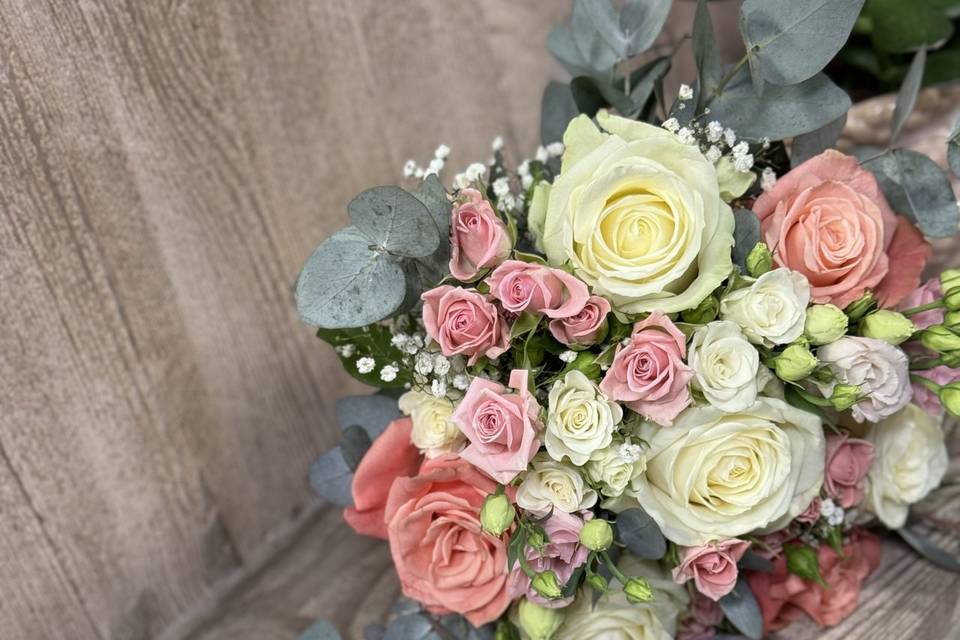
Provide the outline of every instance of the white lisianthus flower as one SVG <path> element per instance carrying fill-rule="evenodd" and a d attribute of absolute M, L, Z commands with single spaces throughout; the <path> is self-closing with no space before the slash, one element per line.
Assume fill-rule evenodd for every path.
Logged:
<path fill-rule="evenodd" d="M 401 411 L 412 418 L 411 442 L 430 459 L 448 453 L 454 453 L 462 449 L 465 441 L 462 433 L 451 420 L 454 409 L 453 403 L 447 397 L 442 397 L 412 389 L 401 396 L 398 403 Z"/>
<path fill-rule="evenodd" d="M 693 386 L 700 390 L 708 402 L 720 410 L 732 413 L 743 410 L 754 404 L 758 394 L 759 355 L 755 347 L 748 342 L 740 329 L 735 323 L 727 321 L 714 321 L 699 329 L 693 335 L 688 353 L 688 363 L 694 372 Z"/>
<path fill-rule="evenodd" d="M 733 291 L 722 299 L 720 309 L 721 318 L 738 324 L 750 341 L 768 347 L 792 342 L 803 334 L 807 307 L 810 300 L 810 285 L 801 273 L 782 268 L 770 271 L 760 276 L 750 287 Z"/>
<path fill-rule="evenodd" d="M 564 135 L 565 150 L 561 172 L 551 187 L 546 209 L 539 211 L 531 228 L 539 228 L 542 215 L 542 245 L 552 267 L 570 263 L 576 275 L 589 284 L 595 293 L 609 300 L 618 311 L 631 314 L 660 310 L 668 314 L 696 306 L 731 273 L 734 220 L 731 209 L 721 199 L 716 170 L 695 145 L 687 145 L 668 129 L 611 115 L 602 109 L 596 117 L 602 131 L 585 115 L 573 119 Z"/>
<path fill-rule="evenodd" d="M 912 389 L 909 376 L 909 359 L 902 350 L 886 342 L 866 337 L 848 336 L 817 349 L 817 358 L 834 373 L 834 381 L 817 384 L 825 397 L 830 397 L 835 385 L 841 383 L 859 386 L 861 394 L 866 396 L 852 407 L 852 416 L 859 422 L 877 422 L 895 413 L 907 405 L 912 397 Z"/>
<path fill-rule="evenodd" d="M 638 445 L 627 445 L 618 443 L 596 451 L 591 455 L 584 468 L 588 478 L 594 485 L 599 487 L 601 494 L 611 498 L 620 496 L 628 487 L 637 488 L 636 483 L 637 479 L 646 470 L 646 460 L 642 453 L 637 457 L 630 455 L 625 455 L 624 446 L 633 447 Z"/>
<path fill-rule="evenodd" d="M 940 484 L 948 466 L 948 455 L 939 421 L 914 404 L 908 404 L 903 410 L 870 427 L 865 439 L 874 444 L 874 460 L 867 474 L 864 504 L 889 528 L 897 529 L 905 523 L 910 505 L 921 500 Z"/>
<path fill-rule="evenodd" d="M 584 479 L 576 469 L 568 464 L 557 462 L 539 453 L 533 460 L 517 490 L 516 501 L 520 507 L 535 514 L 544 515 L 554 508 L 567 513 L 571 513 L 592 507 L 597 502 L 597 493 L 585 483 Z"/>
<path fill-rule="evenodd" d="M 824 469 L 825 441 L 820 418 L 777 399 L 760 397 L 748 410 L 730 414 L 709 406 L 692 407 L 683 412 L 669 429 L 646 424 L 641 426 L 639 435 L 649 443 L 646 472 L 639 478 L 639 491 L 626 493 L 637 500 L 658 524 L 666 537 L 678 545 L 695 546 L 714 540 L 737 537 L 754 531 L 777 530 L 804 511 L 820 490 Z M 615 506 L 619 511 L 636 505 L 630 500 L 622 500 Z"/>
<path fill-rule="evenodd" d="M 603 394 L 597 385 L 592 382 L 581 371 L 571 371 L 553 385 L 548 397 L 548 415 L 544 440 L 548 453 L 554 460 L 561 461 L 567 456 L 574 465 L 583 466 L 594 452 L 611 444 L 613 432 L 623 416 L 622 408 Z"/>

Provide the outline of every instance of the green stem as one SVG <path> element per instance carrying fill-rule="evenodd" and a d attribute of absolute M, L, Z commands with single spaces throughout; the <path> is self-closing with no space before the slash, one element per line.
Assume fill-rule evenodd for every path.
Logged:
<path fill-rule="evenodd" d="M 629 579 L 629 578 L 622 573 L 610 559 L 608 552 L 602 551 L 601 557 L 605 565 L 611 573 L 621 584 L 626 585 Z"/>
<path fill-rule="evenodd" d="M 794 385 L 794 388 L 798 395 L 811 404 L 822 407 L 832 407 L 833 403 L 829 399 L 813 395 L 798 386 Z"/>
<path fill-rule="evenodd" d="M 911 381 L 921 384 L 934 393 L 939 394 L 942 386 L 929 379 L 919 375 L 911 374 L 910 377 Z"/>
<path fill-rule="evenodd" d="M 938 358 L 936 359 L 929 359 L 921 362 L 911 363 L 910 368 L 911 371 L 921 371 L 933 369 L 944 364 L 943 358 Z"/>
<path fill-rule="evenodd" d="M 740 60 L 736 64 L 720 81 L 711 94 L 710 99 L 707 104 L 720 95 L 726 86 L 733 78 L 748 62 L 752 53 L 748 50 Z"/>
<path fill-rule="evenodd" d="M 937 300 L 932 302 L 909 309 L 901 311 L 904 316 L 909 317 L 920 313 L 945 307 L 943 300 Z"/>

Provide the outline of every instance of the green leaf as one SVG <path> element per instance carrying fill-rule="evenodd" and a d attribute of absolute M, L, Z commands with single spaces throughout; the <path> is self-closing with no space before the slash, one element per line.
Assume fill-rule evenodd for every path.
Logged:
<path fill-rule="evenodd" d="M 789 572 L 806 580 L 814 582 L 824 587 L 828 586 L 821 576 L 819 568 L 817 551 L 805 544 L 785 544 L 784 549 L 786 560 L 786 565 Z"/>
<path fill-rule="evenodd" d="M 440 270 L 445 272 L 450 255 L 449 229 L 451 217 L 452 204 L 444 187 L 436 174 L 431 174 L 424 179 L 421 190 L 412 194 L 425 206 L 433 219 L 438 230 L 439 238 L 438 247 L 426 262 L 428 267 L 433 270 Z M 431 277 L 426 280 L 432 285 L 443 278 L 442 274 L 436 281 Z"/>
<path fill-rule="evenodd" d="M 926 2 L 897 0 L 869 0 L 867 11 L 873 26 L 872 39 L 875 47 L 882 51 L 894 53 L 914 51 L 922 47 L 937 49 L 952 36 L 954 27 L 944 13 Z"/>
<path fill-rule="evenodd" d="M 579 112 L 570 86 L 556 81 L 551 81 L 544 90 L 541 103 L 541 140 L 544 145 L 554 142 L 562 141 L 564 133 L 569 123 Z"/>
<path fill-rule="evenodd" d="M 942 568 L 960 574 L 960 558 L 951 554 L 922 534 L 916 528 L 907 526 L 896 530 L 903 540 L 909 544 L 914 550 L 934 564 Z"/>
<path fill-rule="evenodd" d="M 529 333 L 535 329 L 539 324 L 541 319 L 540 315 L 527 312 L 522 312 L 516 319 L 511 327 L 511 331 L 510 336 L 511 340 Z"/>
<path fill-rule="evenodd" d="M 302 269 L 295 286 L 295 296 L 298 313 L 304 321 L 313 325 L 328 328 L 347 328 L 363 326 L 390 316 L 403 302 L 406 291 L 405 279 L 401 266 L 385 253 L 371 248 L 370 240 L 353 227 L 347 227 L 327 239 L 316 249 Z"/>
<path fill-rule="evenodd" d="M 572 76 L 590 74 L 594 72 L 589 62 L 581 53 L 574 39 L 572 29 L 567 25 L 558 25 L 548 34 L 547 47 L 554 56 L 567 70 Z M 544 141 L 551 142 L 556 140 Z"/>
<path fill-rule="evenodd" d="M 793 140 L 790 154 L 791 166 L 795 167 L 809 159 L 821 153 L 827 149 L 834 147 L 846 123 L 848 113 L 843 113 L 839 118 L 828 123 L 814 131 L 796 136 Z"/>
<path fill-rule="evenodd" d="M 338 446 L 323 453 L 310 465 L 309 476 L 310 485 L 315 492 L 337 506 L 348 506 L 353 504 L 352 487 L 353 472 L 347 462 L 341 448 Z"/>
<path fill-rule="evenodd" d="M 897 96 L 894 113 L 891 125 L 891 134 L 890 145 L 892 146 L 901 131 L 904 124 L 914 108 L 923 78 L 926 59 L 926 49 L 921 48 L 914 56 Z"/>
<path fill-rule="evenodd" d="M 594 117 L 599 109 L 611 106 L 621 113 L 629 113 L 633 107 L 633 101 L 624 94 L 604 81 L 588 76 L 578 76 L 571 81 L 570 88 L 575 102 L 580 113 L 587 114 L 590 118 Z"/>
<path fill-rule="evenodd" d="M 941 50 L 933 53 L 928 56 L 923 79 L 923 86 L 937 85 L 955 82 L 960 78 L 960 50 L 952 49 L 948 50 Z"/>
<path fill-rule="evenodd" d="M 316 335 L 334 347 L 352 347 L 352 352 L 348 355 L 339 354 L 345 371 L 356 379 L 370 386 L 381 388 L 403 388 L 404 384 L 411 381 L 411 372 L 400 366 L 397 377 L 389 383 L 380 379 L 380 370 L 384 365 L 401 362 L 403 356 L 402 352 L 391 344 L 392 335 L 387 327 L 375 323 L 365 327 L 338 330 L 328 329 L 319 329 Z M 360 373 L 357 367 L 358 360 L 364 357 L 373 357 L 376 366 L 368 373 Z"/>
<path fill-rule="evenodd" d="M 359 425 L 365 430 L 371 440 L 375 439 L 384 432 L 389 423 L 401 417 L 402 414 L 395 398 L 380 393 L 365 395 L 356 395 L 343 397 L 337 400 L 335 409 L 337 420 L 342 430 L 352 425 Z"/>
<path fill-rule="evenodd" d="M 440 236 L 437 225 L 427 207 L 416 197 L 396 186 L 382 186 L 365 190 L 356 196 L 348 205 L 348 214 L 355 228 L 383 252 L 406 257 L 424 257 L 433 253 L 440 245 Z"/>
<path fill-rule="evenodd" d="M 630 508 L 618 515 L 615 523 L 618 540 L 624 544 L 630 552 L 644 559 L 657 560 L 663 557 L 667 549 L 666 541 L 656 522 L 641 508 Z"/>
<path fill-rule="evenodd" d="M 756 245 L 762 241 L 760 222 L 758 217 L 750 209 L 734 209 L 735 228 L 734 235 L 735 242 L 732 255 L 734 263 L 740 266 L 742 273 L 747 273 L 746 258 Z"/>
<path fill-rule="evenodd" d="M 718 49 L 711 16 L 709 10 L 707 0 L 699 0 L 694 18 L 692 38 L 692 47 L 698 74 L 698 84 L 700 91 L 700 103 L 703 103 L 705 96 L 713 94 L 723 75 L 722 62 Z M 702 111 L 703 104 L 698 104 L 697 112 Z"/>
<path fill-rule="evenodd" d="M 944 171 L 928 157 L 923 154 L 907 149 L 893 149 L 863 163 L 864 167 L 873 172 L 894 211 L 906 216 L 919 227 L 925 236 L 940 238 L 953 237 L 957 232 L 959 214 L 952 187 Z"/>
<path fill-rule="evenodd" d="M 741 32 L 753 63 L 751 69 L 764 79 L 776 85 L 792 85 L 811 78 L 825 67 L 836 55 L 847 40 L 865 0 L 744 0 L 741 10 Z"/>
<path fill-rule="evenodd" d="M 588 63 L 589 68 L 597 72 L 605 72 L 613 68 L 621 58 L 623 53 L 616 44 L 616 13 L 611 0 L 574 0 L 571 22 L 573 40 L 582 57 Z"/>
<path fill-rule="evenodd" d="M 958 118 L 947 144 L 948 146 L 947 153 L 948 163 L 952 172 L 956 177 L 960 178 L 960 118 Z"/>
<path fill-rule="evenodd" d="M 671 68 L 671 57 L 663 56 L 649 62 L 631 73 L 631 87 L 630 99 L 633 108 L 624 113 L 631 117 L 636 117 L 642 113 L 650 98 L 658 82 L 661 82 Z"/>
<path fill-rule="evenodd" d="M 626 56 L 632 56 L 642 53 L 652 46 L 662 30 L 671 8 L 672 0 L 626 0 L 619 17 L 620 30 L 626 43 Z"/>
<path fill-rule="evenodd" d="M 319 620 L 312 625 L 299 636 L 297 640 L 341 640 L 341 636 L 334 626 L 329 621 L 323 620 Z"/>
<path fill-rule="evenodd" d="M 740 574 L 733 590 L 717 602 L 729 621 L 744 635 L 751 640 L 761 640 L 763 633 L 763 618 L 758 604 L 750 588 L 745 575 Z"/>

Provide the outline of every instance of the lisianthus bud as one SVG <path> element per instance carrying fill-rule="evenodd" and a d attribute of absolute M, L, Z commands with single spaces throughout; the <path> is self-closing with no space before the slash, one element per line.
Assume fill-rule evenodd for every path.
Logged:
<path fill-rule="evenodd" d="M 876 307 L 877 300 L 873 292 L 867 291 L 861 298 L 853 302 L 844 309 L 845 314 L 849 317 L 850 320 L 856 321 L 862 318 L 873 309 Z"/>
<path fill-rule="evenodd" d="M 846 334 L 849 320 L 846 314 L 833 304 L 812 305 L 807 311 L 805 323 L 805 334 L 812 344 L 816 346 L 828 344 L 837 341 Z"/>
<path fill-rule="evenodd" d="M 937 352 L 950 352 L 960 350 L 960 335 L 958 335 L 945 326 L 941 325 L 934 325 L 921 332 L 920 337 L 921 343 L 927 348 Z"/>
<path fill-rule="evenodd" d="M 944 305 L 948 311 L 956 311 L 960 310 L 960 282 L 957 282 L 953 288 L 948 291 L 943 297 Z"/>
<path fill-rule="evenodd" d="M 758 277 L 771 270 L 773 266 L 773 256 L 768 246 L 762 242 L 758 242 L 749 253 L 746 259 L 747 272 L 754 277 Z"/>
<path fill-rule="evenodd" d="M 960 381 L 955 381 L 941 387 L 938 396 L 943 407 L 952 415 L 956 417 L 960 417 Z"/>
<path fill-rule="evenodd" d="M 613 530 L 609 523 L 605 520 L 598 518 L 586 522 L 580 532 L 580 542 L 587 548 L 593 551 L 604 551 L 610 548 L 613 542 Z"/>
<path fill-rule="evenodd" d="M 623 587 L 624 593 L 628 601 L 635 604 L 647 602 L 653 599 L 653 593 L 649 583 L 643 578 L 635 577 L 629 579 Z"/>
<path fill-rule="evenodd" d="M 532 548 L 538 551 L 542 551 L 546 543 L 546 539 L 544 531 L 541 528 L 537 527 L 530 530 L 527 540 L 527 545 Z"/>
<path fill-rule="evenodd" d="M 561 597 L 562 593 L 562 588 L 555 572 L 551 570 L 547 570 L 536 574 L 531 581 L 531 587 L 541 596 L 548 599 L 555 599 Z"/>
<path fill-rule="evenodd" d="M 940 364 L 952 368 L 960 368 L 960 351 L 953 351 L 953 352 L 940 353 Z"/>
<path fill-rule="evenodd" d="M 799 344 L 790 344 L 775 360 L 775 369 L 778 376 L 785 381 L 794 382 L 804 379 L 816 369 L 819 363 L 817 359 L 805 345 Z"/>
<path fill-rule="evenodd" d="M 684 321 L 693 324 L 706 324 L 714 320 L 718 316 L 719 310 L 719 301 L 715 296 L 711 295 L 703 299 L 698 306 L 690 310 L 683 311 L 681 315 Z"/>
<path fill-rule="evenodd" d="M 531 640 L 550 640 L 562 624 L 565 616 L 563 609 L 543 607 L 525 598 L 519 602 L 517 616 L 518 623 L 525 636 Z"/>
<path fill-rule="evenodd" d="M 960 311 L 951 311 L 946 313 L 944 319 L 943 324 L 949 328 L 955 330 L 960 329 Z"/>
<path fill-rule="evenodd" d="M 592 589 L 602 594 L 607 592 L 609 586 L 607 580 L 602 575 L 596 574 L 591 574 L 587 576 L 586 581 Z"/>
<path fill-rule="evenodd" d="M 515 626 L 507 620 L 502 620 L 497 624 L 494 636 L 494 640 L 521 640 L 519 633 Z"/>
<path fill-rule="evenodd" d="M 502 493 L 488 495 L 484 500 L 480 515 L 481 525 L 484 530 L 496 536 L 499 536 L 510 527 L 514 520 L 516 514 L 516 510 L 506 495 Z"/>
<path fill-rule="evenodd" d="M 941 290 L 946 292 L 956 287 L 960 286 L 960 269 L 949 269 L 942 272 L 939 279 L 941 286 Z"/>
<path fill-rule="evenodd" d="M 913 322 L 901 313 L 889 310 L 881 309 L 866 316 L 861 323 L 860 330 L 861 336 L 877 339 L 894 345 L 898 345 L 910 338 L 917 329 Z"/>
<path fill-rule="evenodd" d="M 858 386 L 849 384 L 838 383 L 834 387 L 830 398 L 829 398 L 834 408 L 838 411 L 846 411 L 855 405 L 860 400 L 860 391 Z"/>

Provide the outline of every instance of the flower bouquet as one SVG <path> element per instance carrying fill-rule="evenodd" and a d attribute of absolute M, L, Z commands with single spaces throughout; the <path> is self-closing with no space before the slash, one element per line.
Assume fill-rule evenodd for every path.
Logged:
<path fill-rule="evenodd" d="M 405 599 L 387 627 L 369 629 L 370 638 L 758 638 L 804 617 L 832 626 L 854 611 L 862 582 L 878 566 L 880 545 L 871 528 L 885 526 L 943 566 L 958 569 L 960 564 L 908 518 L 911 507 L 939 485 L 947 467 L 942 415 L 960 411 L 960 271 L 920 283 L 930 249 L 925 237 L 949 237 L 958 229 L 958 206 L 945 172 L 926 156 L 901 148 L 863 149 L 858 157 L 832 150 L 851 102 L 821 71 L 843 45 L 863 3 L 851 0 L 747 0 L 742 7 L 743 58 L 731 65 L 720 60 L 705 0 L 700 1 L 691 31 L 698 76 L 668 101 L 662 86 L 672 58 L 648 53 L 664 24 L 669 0 L 575 1 L 571 22 L 552 31 L 548 46 L 575 78 L 548 86 L 543 99 L 542 145 L 533 158 L 511 165 L 498 138 L 490 162 L 473 164 L 446 183 L 441 179 L 450 149 L 442 144 L 426 168 L 407 162 L 407 185 L 369 188 L 349 203 L 350 225 L 322 243 L 303 268 L 295 288 L 298 311 L 336 351 L 348 373 L 380 391 L 341 400 L 337 408 L 343 442 L 312 465 L 310 482 L 324 498 L 346 507 L 344 517 L 358 533 L 388 540 Z M 918 48 L 897 101 L 893 139 L 911 110 L 923 75 L 925 48 Z M 948 146 L 954 172 L 960 172 L 959 131 Z"/>

